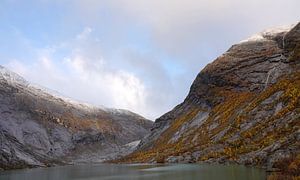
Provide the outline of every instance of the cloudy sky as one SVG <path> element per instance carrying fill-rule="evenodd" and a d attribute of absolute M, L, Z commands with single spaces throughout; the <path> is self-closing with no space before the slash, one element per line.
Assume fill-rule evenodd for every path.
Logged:
<path fill-rule="evenodd" d="M 176 105 L 184 100 L 195 77 L 205 65 L 227 50 L 231 45 L 240 41 L 255 33 L 271 27 L 292 24 L 300 20 L 300 0 L 25 0 L 0 0 L 0 64 L 20 74 L 28 80 L 59 92 L 63 95 L 88 103 L 110 107 L 129 109 L 153 120 L 171 109 Z"/>

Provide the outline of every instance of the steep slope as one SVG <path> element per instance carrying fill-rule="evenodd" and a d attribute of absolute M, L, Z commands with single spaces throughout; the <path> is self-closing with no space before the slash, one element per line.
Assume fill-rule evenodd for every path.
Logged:
<path fill-rule="evenodd" d="M 300 23 L 290 28 L 267 30 L 235 45 L 201 71 L 192 85 L 189 93 L 184 102 L 177 106 L 171 111 L 156 120 L 150 134 L 142 140 L 137 151 L 129 156 L 120 160 L 130 162 L 194 162 L 201 161 L 222 163 L 227 162 L 264 166 L 270 169 L 276 168 L 276 164 L 282 162 L 287 158 L 295 158 L 296 166 L 292 167 L 299 170 L 300 130 Z"/>
<path fill-rule="evenodd" d="M 98 108 L 72 101 L 49 92 L 44 89 L 32 85 L 16 74 L 0 66 L 0 169 L 10 169 L 27 167 L 44 166 L 59 164 L 90 161 L 97 162 L 117 157 L 117 156 L 128 153 L 131 147 L 125 144 L 139 140 L 147 134 L 152 126 L 152 122 L 138 115 L 128 111 L 102 108 Z"/>

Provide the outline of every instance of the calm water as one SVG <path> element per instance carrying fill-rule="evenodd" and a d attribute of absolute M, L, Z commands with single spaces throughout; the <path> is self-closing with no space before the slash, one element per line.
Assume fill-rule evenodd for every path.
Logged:
<path fill-rule="evenodd" d="M 243 166 L 202 165 L 196 164 L 192 165 L 188 164 L 168 165 L 161 166 L 155 165 L 122 165 L 102 164 L 97 165 L 85 165 L 69 166 L 49 168 L 43 168 L 0 172 L 0 180 L 151 180 L 187 180 L 191 179 L 200 180 L 254 180 L 265 179 L 266 174 L 263 170 L 254 168 L 247 168 Z"/>

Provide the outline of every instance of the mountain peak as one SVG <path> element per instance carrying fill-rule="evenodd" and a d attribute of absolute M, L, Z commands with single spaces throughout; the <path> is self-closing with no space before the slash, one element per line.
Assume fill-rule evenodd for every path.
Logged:
<path fill-rule="evenodd" d="M 300 144 L 299 128 L 300 104 L 300 23 L 286 28 L 280 28 L 264 31 L 244 42 L 232 46 L 228 51 L 206 66 L 197 76 L 191 87 L 188 95 L 184 101 L 173 109 L 156 120 L 150 135 L 142 140 L 137 151 L 121 160 L 129 162 L 167 162 L 171 163 L 178 162 L 206 162 L 233 163 L 260 166 L 270 169 L 279 167 L 284 172 L 288 162 L 299 162 Z"/>
<path fill-rule="evenodd" d="M 139 140 L 147 134 L 150 130 L 152 122 L 130 111 L 101 108 L 78 102 L 62 96 L 55 92 L 30 83 L 20 76 L 0 65 L 0 169 L 10 169 L 41 166 L 70 163 L 104 161 L 130 152 L 134 149 L 126 144 Z"/>
<path fill-rule="evenodd" d="M 0 65 L 0 80 L 4 80 L 8 83 L 13 84 L 23 85 L 25 86 L 29 84 L 25 79 L 16 73 L 13 72 L 3 66 Z"/>
<path fill-rule="evenodd" d="M 259 41 L 263 41 L 271 39 L 273 39 L 278 36 L 283 36 L 297 25 L 295 24 L 291 24 L 293 25 L 288 25 L 276 27 L 271 28 L 267 29 L 259 33 L 253 35 L 246 39 L 241 41 L 240 43 L 248 42 Z"/>

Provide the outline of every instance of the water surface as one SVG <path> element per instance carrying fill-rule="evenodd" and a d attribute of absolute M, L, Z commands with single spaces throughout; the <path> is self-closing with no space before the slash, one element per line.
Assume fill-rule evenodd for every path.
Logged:
<path fill-rule="evenodd" d="M 127 165 L 105 164 L 96 164 L 91 165 L 84 165 L 68 166 L 48 168 L 43 168 L 8 171 L 0 172 L 0 180 L 153 180 L 187 180 L 191 179 L 200 180 L 257 180 L 266 178 L 266 174 L 264 170 L 260 169 L 234 165 L 218 165 L 196 164 L 187 164 L 165 165 Z"/>

